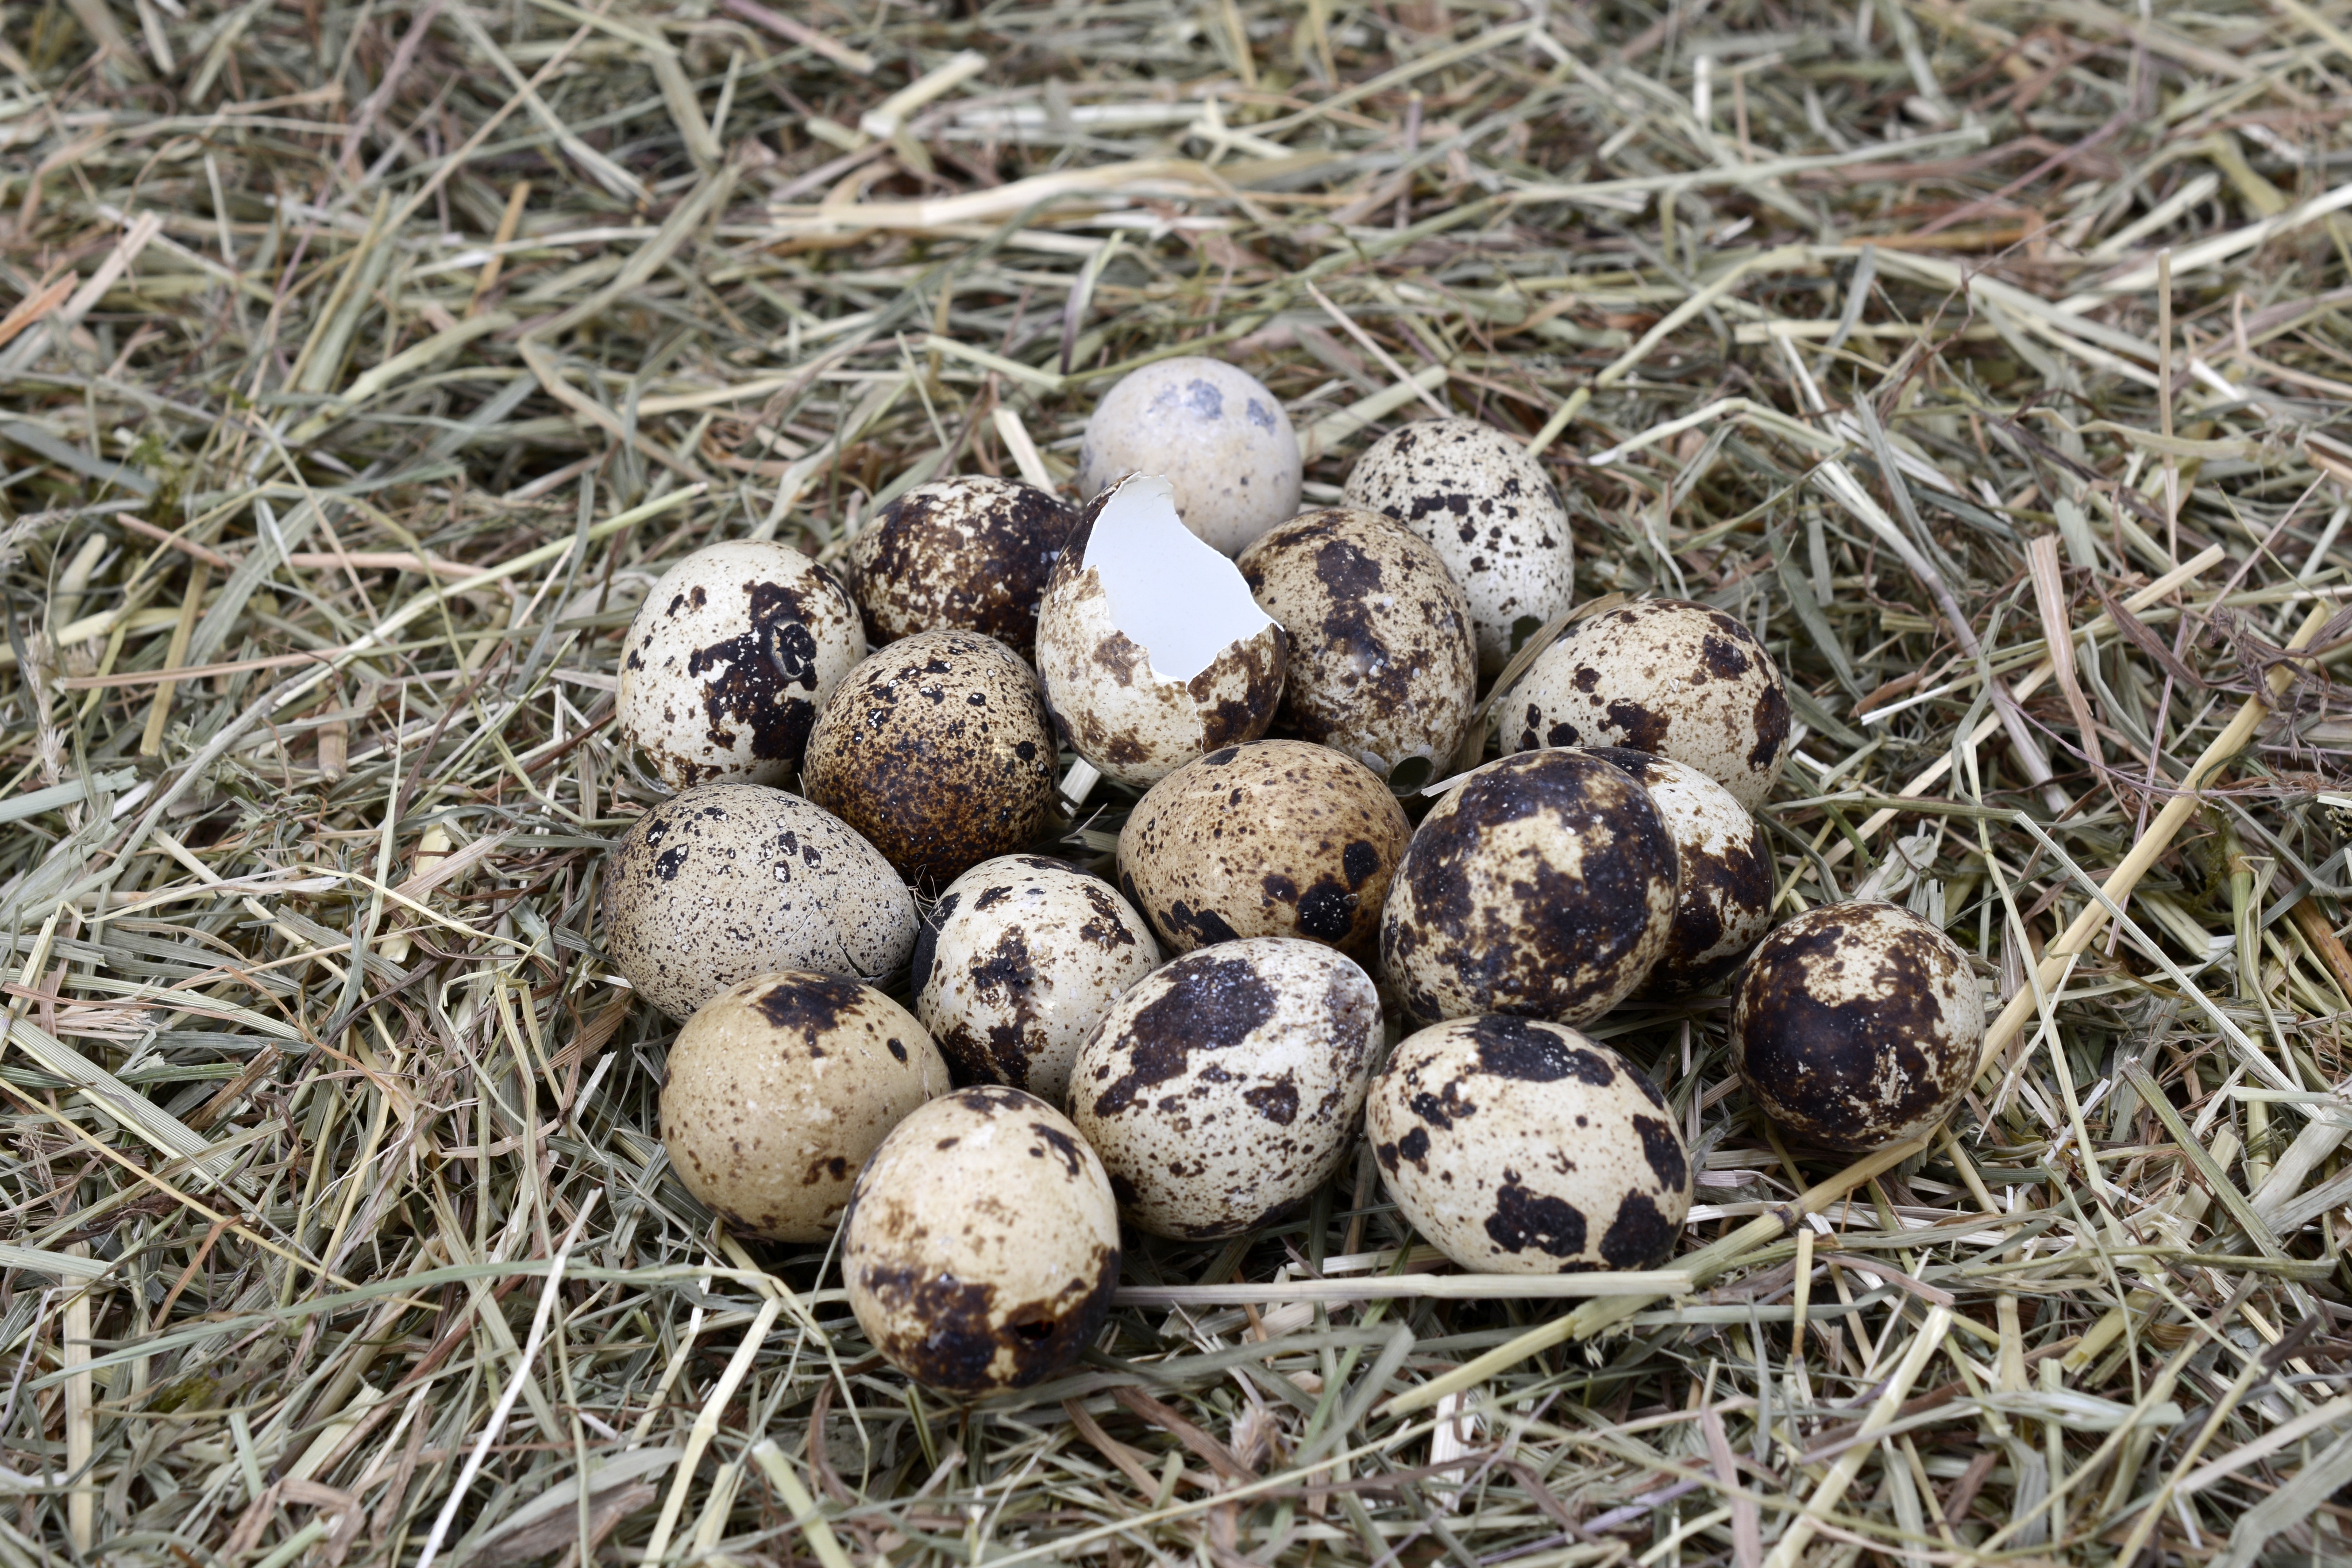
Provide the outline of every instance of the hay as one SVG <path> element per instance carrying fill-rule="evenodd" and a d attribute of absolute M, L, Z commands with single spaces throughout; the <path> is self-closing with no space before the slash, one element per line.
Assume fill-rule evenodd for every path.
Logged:
<path fill-rule="evenodd" d="M 2341 117 L 2352 23 L 2328 6 L 1877 2 L 1582 8 L 1454 0 L 897 5 L 323 0 L 291 5 L 13 5 L 0 62 L 0 542 L 8 584 L 0 923 L 11 935 L 0 1322 L 0 1566 L 82 1552 L 153 1564 L 602 1562 L 1480 1564 L 2346 1561 L 2352 1422 L 2345 1364 L 2348 995 L 2345 658 L 2352 236 Z M 1370 433 L 1436 408 L 1491 420 L 1541 448 L 1576 508 L 1581 593 L 1699 596 L 1753 623 L 1790 669 L 1804 738 L 1769 816 L 1789 910 L 1869 890 L 1937 919 L 1980 960 L 2007 1008 L 1953 1134 L 1859 1163 L 1780 1143 L 1726 1080 L 1720 1004 L 1617 1015 L 1602 1031 L 1656 1068 L 1705 1171 L 1679 1272 L 1580 1303 L 1442 1286 L 1360 1161 L 1297 1221 L 1223 1248 L 1136 1247 L 1113 1330 L 1069 1376 L 970 1410 L 912 1389 L 868 1353 L 821 1258 L 730 1240 L 666 1171 L 654 1102 L 667 1027 L 608 983 L 593 914 L 602 846 L 655 795 L 610 724 L 618 633 L 662 566 L 707 539 L 758 533 L 826 552 L 904 488 L 957 470 L 1066 479 L 1090 401 L 1129 367 L 1178 352 L 1234 358 L 1288 401 L 1325 500 Z M 1129 797 L 1105 786 L 1064 852 L 1100 854 Z"/>

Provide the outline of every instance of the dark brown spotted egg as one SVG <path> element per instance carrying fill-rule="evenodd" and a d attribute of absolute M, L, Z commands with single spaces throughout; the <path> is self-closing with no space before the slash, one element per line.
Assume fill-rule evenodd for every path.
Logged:
<path fill-rule="evenodd" d="M 1719 782 L 1750 812 L 1763 805 L 1786 763 L 1791 712 L 1782 674 L 1746 624 L 1724 611 L 1693 602 L 1659 599 L 1633 603 L 1571 624 L 1556 643 L 1537 657 L 1511 691 L 1496 704 L 1496 726 L 1507 750 L 1548 746 L 1613 746 L 1654 752 L 1690 765 Z"/>
<path fill-rule="evenodd" d="M 1121 995 L 1160 964 L 1160 948 L 1144 919 L 1109 885 L 1059 861 L 1017 854 L 989 860 L 962 874 L 941 893 L 917 941 L 913 965 L 914 1009 L 964 1079 L 999 1082 L 1029 1090 L 1053 1104 L 1063 1104 L 1079 1047 Z"/>
<path fill-rule="evenodd" d="M 1380 946 L 1387 977 L 1413 1016 L 1426 1022 L 1493 1011 L 1583 1024 L 1600 1017 L 1639 987 L 1667 946 L 1678 892 L 1679 863 L 1673 833 L 1640 783 L 1588 752 L 1546 750 L 1501 758 L 1473 771 L 1441 798 L 1414 833 L 1393 880 L 1382 919 Z"/>
<path fill-rule="evenodd" d="M 1390 789 L 1364 765 L 1333 750 L 1295 740 L 1269 740 L 1215 751 L 1160 780 L 1133 809 L 1120 831 L 1118 856 L 1121 886 L 1174 952 L 1254 935 L 1306 937 L 1360 954 L 1370 952 L 1398 859 L 1412 834 L 1411 825 Z"/>
<path fill-rule="evenodd" d="M 1982 993 L 1964 952 L 1941 931 L 1907 910 L 1876 900 L 1830 904 L 1803 912 L 1779 926 L 1756 947 L 1735 987 L 1729 1034 L 1734 1068 L 1758 1105 L 1772 1119 L 1811 1142 L 1849 1152 L 1873 1151 L 1932 1130 L 1951 1112 L 1976 1075 L 1985 1028 Z"/>
<path fill-rule="evenodd" d="M 1070 1366 L 1101 1331 L 1109 1313 L 1121 1258 L 1116 1205 L 1102 1163 L 1065 1117 L 1033 1095 L 989 1085 L 956 1090 L 916 1110 L 877 1149 L 857 1181 L 854 1206 L 843 1227 L 842 1270 L 853 1313 L 875 1348 L 904 1373 L 943 1392 L 971 1397 L 1032 1385 Z"/>
<path fill-rule="evenodd" d="M 741 1234 L 782 1242 L 822 1242 L 839 1222 L 861 1165 L 893 1127 L 949 1085 L 946 1065 L 919 1022 L 887 996 L 851 979 L 787 971 L 761 976 L 719 993 L 696 1011 L 671 1046 L 660 1098 L 660 1130 L 672 1165 L 690 1192 Z"/>
<path fill-rule="evenodd" d="M 1131 473 L 1161 476 L 1172 484 L 1174 505 L 1190 531 L 1227 557 L 1235 554 L 1272 526 L 1297 512 L 1304 473 L 1296 431 L 1283 405 L 1261 382 L 1235 366 L 1197 355 L 1155 361 L 1126 375 L 1106 394 L 1088 420 L 1080 450 L 1077 480 L 1080 493 L 1091 499 Z"/>
<path fill-rule="evenodd" d="M 1402 524 L 1377 512 L 1341 507 L 1309 512 L 1278 525 L 1243 552 L 1237 562 L 1258 604 L 1282 625 L 1289 639 L 1282 717 L 1303 738 L 1352 755 L 1384 779 L 1406 759 L 1421 758 L 1433 773 L 1444 771 L 1466 731 L 1476 701 L 1476 644 L 1466 599 L 1433 548 Z"/>
<path fill-rule="evenodd" d="M 800 796 L 759 785 L 715 783 L 685 791 L 646 812 L 617 841 L 606 868 L 604 903 L 605 951 L 639 995 L 673 1018 L 683 1019 L 718 993 L 752 976 L 778 970 L 805 970 L 878 980 L 903 967 L 913 948 L 918 922 L 913 896 L 879 853 L 838 818 Z"/>
<path fill-rule="evenodd" d="M 851 541 L 847 565 L 868 640 L 877 647 L 921 632 L 954 626 L 991 636 L 1027 658 L 1034 650 L 1038 604 L 1063 542 L 1076 521 L 1076 510 L 1048 492 L 1017 480 L 968 475 L 914 487 L 881 510 Z"/>
<path fill-rule="evenodd" d="M 1443 418 L 1404 425 L 1371 445 L 1352 468 L 1342 493 L 1345 505 L 1382 512 L 1402 521 L 1432 544 L 1468 598 L 1482 670 L 1490 675 L 1501 669 L 1520 642 L 1568 609 L 1573 598 L 1573 545 L 1566 511 L 1548 475 L 1519 442 L 1494 427 L 1468 419 Z"/>
<path fill-rule="evenodd" d="M 812 725 L 834 689 L 864 654 L 865 639 L 855 602 L 833 574 L 796 550 L 771 542 L 742 540 L 708 545 L 679 561 L 654 585 L 630 625 L 620 662 L 616 708 L 622 728 L 673 790 L 723 779 L 777 784 L 799 766 Z"/>
<path fill-rule="evenodd" d="M 1454 1018 L 1400 1042 L 1367 1100 L 1367 1133 L 1389 1191 L 1418 1233 L 1466 1270 L 1507 1273 L 1557 1273 L 1653 1268 L 1669 1258 L 1692 1203 L 1692 1170 L 1671 1110 L 1650 1079 L 1614 1051 L 1562 1025 L 1510 1016 Z"/>
<path fill-rule="evenodd" d="M 1234 1236 L 1295 1211 L 1331 1175 L 1351 1142 L 1382 1028 L 1374 984 L 1356 963 L 1321 944 L 1284 938 L 1253 938 L 1209 948 L 1170 962 L 1123 997 L 1081 1049 L 1070 1089 L 1074 1120 L 1108 1168 L 1122 1210 L 1140 1227 L 1155 1235 L 1195 1240 Z"/>
<path fill-rule="evenodd" d="M 1666 945 L 1641 994 L 1664 999 L 1689 995 L 1731 974 L 1769 927 L 1777 883 L 1764 827 L 1720 784 L 1685 764 L 1628 748 L 1596 748 L 1591 751 L 1641 783 L 1675 840 L 1680 868 L 1680 890 Z"/>

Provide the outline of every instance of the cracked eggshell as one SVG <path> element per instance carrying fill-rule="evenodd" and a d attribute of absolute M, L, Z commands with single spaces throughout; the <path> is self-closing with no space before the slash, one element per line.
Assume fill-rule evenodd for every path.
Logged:
<path fill-rule="evenodd" d="M 1685 600 L 1638 601 L 1574 623 L 1533 661 L 1509 694 L 1496 703 L 1496 728 L 1508 750 L 1552 746 L 1628 747 L 1683 762 L 1718 781 L 1751 813 L 1767 800 L 1787 761 L 1791 713 L 1784 679 L 1774 660 L 1744 623 L 1722 610 Z"/>
<path fill-rule="evenodd" d="M 983 860 L 1029 845 L 1051 811 L 1058 752 L 1034 678 L 1026 665 L 1002 643 L 978 633 L 953 629 L 920 633 L 894 643 L 851 670 L 825 707 L 809 738 L 802 782 L 810 798 L 858 830 L 910 881 L 937 885 Z"/>
<path fill-rule="evenodd" d="M 1416 1231 L 1466 1270 L 1507 1273 L 1561 1273 L 1654 1268 L 1668 1258 L 1693 1201 L 1692 1169 L 1668 1103 L 1647 1077 L 1616 1052 L 1564 1025 L 1507 1016 L 1455 1018 L 1401 1041 L 1367 1100 L 1367 1133 L 1390 1192 Z"/>
<path fill-rule="evenodd" d="M 1276 717 L 1282 690 L 1286 639 L 1280 625 L 1257 607 L 1237 569 L 1187 531 L 1175 516 L 1168 480 L 1141 475 L 1125 479 L 1090 503 L 1055 565 L 1040 612 L 1036 667 L 1049 710 L 1072 749 L 1104 774 L 1130 787 L 1146 788 L 1176 768 L 1214 749 L 1259 738 Z"/>
<path fill-rule="evenodd" d="M 848 545 L 848 567 L 867 637 L 876 648 L 927 630 L 962 628 L 994 637 L 1027 659 L 1034 650 L 1038 605 L 1054 563 L 1077 518 L 1077 510 L 1045 491 L 1017 480 L 968 475 L 917 486 L 881 510 Z"/>
<path fill-rule="evenodd" d="M 1477 678 L 1475 640 L 1467 599 L 1433 548 L 1402 524 L 1378 512 L 1344 507 L 1308 512 L 1279 525 L 1244 551 L 1237 562 L 1258 605 L 1283 625 L 1288 639 L 1282 716 L 1306 740 L 1346 752 L 1385 779 L 1402 761 L 1418 756 L 1442 772 L 1462 742 L 1475 709 Z"/>
<path fill-rule="evenodd" d="M 1343 502 L 1396 518 L 1430 543 L 1467 595 L 1483 673 L 1499 671 L 1521 641 L 1569 608 L 1573 599 L 1573 545 L 1567 513 L 1549 478 L 1518 441 L 1487 425 L 1467 419 L 1444 418 L 1404 425 L 1374 443 L 1357 462 L 1343 489 Z"/>
<path fill-rule="evenodd" d="M 765 784 L 782 782 L 800 764 L 811 727 L 836 686 L 865 653 L 865 638 L 854 599 L 832 573 L 794 549 L 774 542 L 746 540 L 710 544 L 681 559 L 656 584 L 630 625 L 620 663 L 616 705 L 624 732 L 645 752 L 663 781 L 674 790 L 726 779 Z"/>
<path fill-rule="evenodd" d="M 974 866 L 943 890 L 918 938 L 913 963 L 914 1010 L 963 1078 L 1022 1088 L 1055 1105 L 1064 1104 L 1078 1049 L 1113 1005 L 1161 963 L 1160 948 L 1146 921 L 1110 885 L 1056 860 L 1016 854 Z"/>
<path fill-rule="evenodd" d="M 1118 856 L 1121 887 L 1175 952 L 1244 937 L 1306 937 L 1364 956 L 1374 940 L 1395 868 L 1412 834 L 1411 825 L 1388 785 L 1360 763 L 1334 750 L 1292 740 L 1268 740 L 1213 752 L 1155 784 L 1129 815 L 1119 835 Z"/>
<path fill-rule="evenodd" d="M 843 1215 L 860 1166 L 894 1126 L 949 1085 L 946 1065 L 917 1020 L 883 994 L 851 979 L 803 972 L 765 974 L 723 991 L 698 1008 L 671 1046 L 660 1098 L 660 1131 L 673 1167 L 693 1194 L 741 1234 L 786 1242 L 822 1242 Z"/>
<path fill-rule="evenodd" d="M 1722 785 L 1686 763 L 1625 748 L 1591 748 L 1592 753 L 1625 772 L 1643 786 L 1675 841 L 1680 868 L 1680 890 L 1667 943 L 1641 994 L 1675 998 L 1694 994 L 1729 975 L 1769 928 L 1776 885 L 1769 842 L 1760 823 Z"/>
<path fill-rule="evenodd" d="M 712 784 L 688 790 L 647 810 L 616 843 L 606 868 L 604 943 L 614 964 L 640 994 L 672 1018 L 683 1019 L 717 993 L 751 976 L 781 970 L 806 970 L 873 980 L 903 966 L 914 944 L 917 919 L 912 895 L 879 853 L 837 817 L 799 796 L 757 784 Z"/>
<path fill-rule="evenodd" d="M 1067 1368 L 1099 1334 L 1108 1316 L 1121 1260 L 1116 1203 L 1101 1162 L 1064 1116 L 1033 1095 L 987 1085 L 957 1090 L 914 1111 L 877 1150 L 857 1180 L 855 1203 L 843 1229 L 842 1270 L 853 1312 L 872 1344 L 901 1372 L 933 1388 L 967 1397 L 1029 1386 Z"/>
<path fill-rule="evenodd" d="M 1103 1159 L 1123 1211 L 1146 1232 L 1175 1238 L 1203 1239 L 1234 1236 L 1282 1216 L 1306 1202 L 1339 1165 L 1352 1138 L 1382 1029 L 1374 984 L 1352 960 L 1316 942 L 1254 937 L 1172 960 L 1122 997 L 1081 1051 L 1072 1083 L 1073 1120 Z"/>
<path fill-rule="evenodd" d="M 1752 1097 L 1771 1119 L 1810 1142 L 1850 1152 L 1873 1151 L 1932 1130 L 1948 1115 L 1975 1077 L 1986 1025 L 1981 990 L 1964 952 L 1943 931 L 1907 910 L 1882 901 L 1824 905 L 1801 913 L 1771 931 L 1753 952 L 1735 988 L 1729 1031 L 1733 1065 Z"/>
<path fill-rule="evenodd" d="M 1076 477 L 1080 493 L 1091 499 L 1130 474 L 1161 475 L 1172 484 L 1174 504 L 1186 527 L 1218 552 L 1231 557 L 1298 509 L 1304 470 L 1297 434 L 1279 400 L 1255 377 L 1219 360 L 1183 355 L 1146 365 L 1123 377 L 1097 405 L 1086 427 Z"/>
<path fill-rule="evenodd" d="M 1486 1012 L 1538 1016 L 1574 1025 L 1597 1020 L 1634 991 L 1666 948 L 1679 888 L 1679 864 L 1673 835 L 1645 790 L 1624 772 L 1585 752 L 1545 750 L 1500 758 L 1467 773 L 1424 817 L 1405 851 L 1382 915 L 1381 955 L 1387 977 L 1414 1016 L 1426 1022 Z"/>

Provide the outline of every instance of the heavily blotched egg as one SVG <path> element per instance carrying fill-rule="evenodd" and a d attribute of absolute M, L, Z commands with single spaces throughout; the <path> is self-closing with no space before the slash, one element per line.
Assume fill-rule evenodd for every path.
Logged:
<path fill-rule="evenodd" d="M 1228 363 L 1199 356 L 1180 356 L 1148 364 L 1123 377 L 1097 405 L 1086 427 L 1076 478 L 1081 494 L 1092 498 L 1130 474 L 1163 476 L 1173 487 L 1173 504 L 1191 531 L 1229 557 L 1297 510 L 1304 473 L 1295 427 L 1279 401 L 1256 378 Z"/>
<path fill-rule="evenodd" d="M 1680 890 L 1666 946 L 1641 993 L 1660 997 L 1687 996 L 1729 975 L 1769 927 L 1776 886 L 1769 843 L 1762 826 L 1725 787 L 1693 767 L 1662 757 L 1624 748 L 1594 748 L 1591 752 L 1642 783 L 1675 841 L 1680 867 Z"/>
<path fill-rule="evenodd" d="M 919 632 L 957 627 L 993 637 L 1026 658 L 1033 653 L 1038 605 L 1053 564 L 1076 520 L 1077 510 L 1054 495 L 1018 480 L 966 475 L 916 486 L 882 509 L 851 541 L 847 563 L 867 638 L 877 647 Z"/>

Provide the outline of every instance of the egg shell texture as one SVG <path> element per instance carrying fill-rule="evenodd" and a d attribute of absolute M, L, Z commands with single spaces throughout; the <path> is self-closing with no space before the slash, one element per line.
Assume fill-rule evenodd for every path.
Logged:
<path fill-rule="evenodd" d="M 1101 400 L 1087 422 L 1079 455 L 1077 480 L 1080 492 L 1092 499 L 1129 473 L 1161 475 L 1174 485 L 1177 510 L 1192 533 L 1231 556 L 1297 510 L 1304 468 L 1296 431 L 1279 400 L 1255 376 L 1218 360 L 1181 355 L 1141 367 L 1120 380 Z"/>
<path fill-rule="evenodd" d="M 1667 944 L 1640 994 L 1660 998 L 1694 994 L 1732 973 L 1769 927 L 1777 882 L 1763 826 L 1722 785 L 1687 764 L 1625 748 L 1592 748 L 1591 752 L 1641 782 L 1675 839 L 1680 868 L 1680 889 Z"/>
<path fill-rule="evenodd" d="M 1373 983 L 1351 960 L 1319 944 L 1279 937 L 1228 942 L 1173 960 L 1123 996 L 1082 1049 L 1072 1082 L 1074 1120 L 1104 1161 L 1124 1212 L 1152 1234 L 1193 1240 L 1234 1236 L 1290 1213 L 1328 1178 L 1350 1143 L 1381 1035 L 1381 1013 Z"/>
<path fill-rule="evenodd" d="M 1347 752 L 1384 778 L 1404 759 L 1420 756 L 1442 766 L 1460 745 L 1475 708 L 1477 677 L 1475 639 L 1466 597 L 1435 551 L 1404 526 L 1379 513 L 1349 507 L 1310 511 L 1277 526 L 1243 552 L 1238 563 L 1258 605 L 1283 625 L 1288 639 L 1282 719 L 1304 739 Z"/>
<path fill-rule="evenodd" d="M 709 545 L 678 561 L 654 586 L 630 625 L 620 662 L 616 704 L 622 728 L 673 790 L 724 779 L 776 784 L 799 766 L 816 715 L 866 648 L 856 605 L 833 573 L 789 546 L 748 539 Z"/>
<path fill-rule="evenodd" d="M 1412 829 L 1391 792 L 1371 771 L 1339 752 L 1297 740 L 1267 740 L 1213 752 L 1155 784 L 1127 818 L 1118 839 L 1120 885 L 1174 952 L 1243 937 L 1306 937 L 1361 954 L 1374 941 L 1391 878 Z"/>
<path fill-rule="evenodd" d="M 1025 1089 L 1057 1106 L 1065 1100 L 1077 1050 L 1118 999 L 1160 963 L 1160 949 L 1148 923 L 1111 886 L 1060 862 L 1032 856 L 1007 856 L 975 866 L 944 889 L 918 938 L 913 963 L 914 1008 L 963 1080 L 994 1081 Z"/>
<path fill-rule="evenodd" d="M 1069 1366 L 1101 1331 L 1109 1311 L 1121 1258 L 1116 1204 L 1101 1162 L 1066 1118 L 1041 1100 L 1016 1089 L 988 1085 L 954 1091 L 913 1112 L 874 1154 L 857 1181 L 855 1205 L 843 1230 L 842 1269 L 855 1316 L 871 1342 L 899 1370 L 934 1388 L 968 1396 L 1028 1386 Z"/>
<path fill-rule="evenodd" d="M 1545 750 L 1500 758 L 1475 770 L 1441 798 L 1414 832 L 1391 886 L 1381 925 L 1381 955 L 1388 978 L 1414 1016 L 1426 1021 L 1491 1012 L 1538 1016 L 1578 1025 L 1597 1018 L 1632 994 L 1666 948 L 1678 891 L 1679 862 L 1672 834 L 1644 789 L 1623 771 L 1583 752 Z"/>
<path fill-rule="evenodd" d="M 1906 909 L 1875 900 L 1826 905 L 1799 914 L 1771 931 L 1752 952 L 1736 987 L 1729 1031 L 1733 1065 L 1753 1098 L 1769 1117 L 1810 1142 L 1851 1152 L 1878 1149 L 1940 1125 L 1974 1079 L 1985 1028 L 1982 993 L 1964 952 L 1941 931 Z"/>
<path fill-rule="evenodd" d="M 1004 645 L 981 634 L 952 629 L 919 633 L 891 645 L 853 669 L 827 705 L 810 737 L 803 783 L 810 797 L 859 830 L 909 880 L 934 884 L 950 879 L 982 860 L 1024 847 L 1034 837 L 1051 808 L 1058 752 L 1034 675 Z"/>
<path fill-rule="evenodd" d="M 1660 754 L 1688 764 L 1721 783 L 1751 813 L 1768 798 L 1786 763 L 1791 715 L 1784 680 L 1773 659 L 1743 622 L 1720 609 L 1686 601 L 1646 599 L 1575 622 L 1531 664 L 1516 687 L 1496 705 L 1496 728 L 1509 750 L 1550 746 L 1623 747 Z"/>
<path fill-rule="evenodd" d="M 1038 605 L 1055 561 L 1077 519 L 1077 510 L 1045 490 L 1016 480 L 968 475 L 914 487 L 881 510 L 853 539 L 848 552 L 850 574 L 868 640 L 877 647 L 923 631 L 958 627 L 996 637 L 1026 659 L 1034 651 Z"/>
<path fill-rule="evenodd" d="M 805 970 L 871 979 L 887 975 L 907 963 L 918 924 L 912 895 L 881 855 L 840 819 L 800 796 L 758 785 L 723 783 L 698 786 L 655 805 L 624 834 L 609 858 L 604 889 L 604 946 L 638 994 L 673 1018 L 683 1019 L 713 994 L 753 975 L 782 970 Z"/>
<path fill-rule="evenodd" d="M 1417 1232 L 1465 1269 L 1512 1274 L 1652 1268 L 1667 1259 L 1691 1205 L 1693 1173 L 1669 1105 L 1645 1075 L 1614 1051 L 1562 1025 L 1490 1015 L 1452 1020 L 1401 1041 L 1367 1100 L 1367 1133 L 1389 1189 Z"/>
<path fill-rule="evenodd" d="M 1343 489 L 1344 504 L 1384 513 L 1402 522 L 1432 545 L 1467 596 L 1482 668 L 1490 675 L 1503 667 L 1519 642 L 1568 609 L 1573 599 L 1573 542 L 1565 509 L 1549 478 L 1519 442 L 1494 427 L 1468 419 L 1443 418 L 1404 425 L 1378 440 L 1359 458 Z"/>
<path fill-rule="evenodd" d="M 850 979 L 805 972 L 763 975 L 722 992 L 694 1013 L 670 1047 L 660 1100 L 661 1131 L 672 1165 L 694 1194 L 741 1234 L 779 1241 L 816 1242 L 828 1237 L 847 1205 L 859 1168 L 887 1133 L 919 1106 L 949 1088 L 947 1067 L 918 1021 L 883 994 Z"/>

